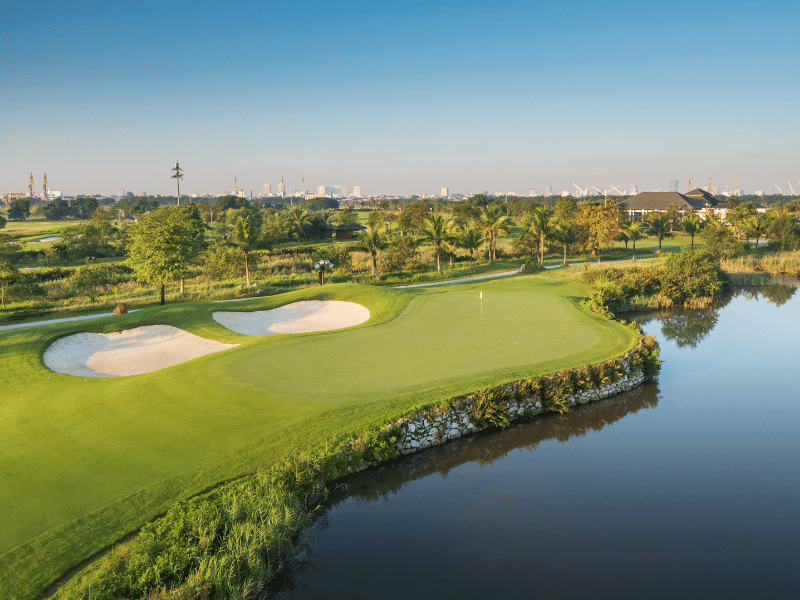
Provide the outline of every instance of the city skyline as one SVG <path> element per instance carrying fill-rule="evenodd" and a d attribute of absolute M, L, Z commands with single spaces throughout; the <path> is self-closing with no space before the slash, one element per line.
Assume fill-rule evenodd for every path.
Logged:
<path fill-rule="evenodd" d="M 237 3 L 234 7 L 205 2 L 175 2 L 167 13 L 155 2 L 83 3 L 77 6 L 35 1 L 6 3 L 0 10 L 6 91 L 0 122 L 0 192 L 25 192 L 31 171 L 40 186 L 45 171 L 51 187 L 70 195 L 85 193 L 115 194 L 121 189 L 158 194 L 174 193 L 170 170 L 177 159 L 186 174 L 180 189 L 198 194 L 232 189 L 235 176 L 240 188 L 259 194 L 266 182 L 275 190 L 283 176 L 287 192 L 324 186 L 359 186 L 370 194 L 437 194 L 442 187 L 464 193 L 492 190 L 575 190 L 572 185 L 666 190 L 676 178 L 683 192 L 690 177 L 703 188 L 711 177 L 719 190 L 734 188 L 734 176 L 745 193 L 800 184 L 800 150 L 796 139 L 799 43 L 794 36 L 777 34 L 774 26 L 800 16 L 796 3 L 700 2 L 644 7 L 638 3 L 545 2 L 532 6 L 410 2 L 401 13 L 374 3 Z"/>

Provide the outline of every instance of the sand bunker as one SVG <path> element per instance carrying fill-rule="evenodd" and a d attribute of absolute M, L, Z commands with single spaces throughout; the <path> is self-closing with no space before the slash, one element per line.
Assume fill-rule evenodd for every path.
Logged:
<path fill-rule="evenodd" d="M 177 328 L 166 325 L 154 325 L 107 334 L 81 333 L 57 339 L 44 353 L 44 363 L 52 370 L 61 373 L 89 377 L 108 377 L 141 374 L 169 367 L 208 354 L 237 346 L 202 338 Z"/>
<path fill-rule="evenodd" d="M 251 312 L 215 312 L 211 315 L 218 323 L 235 332 L 251 336 L 260 336 L 284 333 L 300 333 L 324 331 L 345 328 L 360 324 L 368 320 L 370 316 L 369 310 L 358 304 L 341 301 L 303 301 L 286 305 L 272 310 Z"/>

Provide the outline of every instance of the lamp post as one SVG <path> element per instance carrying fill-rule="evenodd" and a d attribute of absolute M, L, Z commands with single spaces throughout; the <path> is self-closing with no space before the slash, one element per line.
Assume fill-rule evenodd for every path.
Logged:
<path fill-rule="evenodd" d="M 326 268 L 332 269 L 334 265 L 331 261 L 327 260 L 320 260 L 319 262 L 315 263 L 314 268 L 319 271 L 320 282 L 321 286 L 325 284 L 325 280 L 324 276 Z"/>

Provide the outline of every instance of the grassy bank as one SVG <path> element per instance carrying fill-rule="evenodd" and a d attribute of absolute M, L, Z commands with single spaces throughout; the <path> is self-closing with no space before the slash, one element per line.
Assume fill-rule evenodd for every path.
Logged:
<path fill-rule="evenodd" d="M 4 527 L 0 534 L 0 598 L 32 598 L 77 564 L 121 539 L 176 503 L 222 481 L 274 465 L 286 457 L 315 452 L 334 440 L 353 437 L 389 421 L 476 389 L 620 356 L 633 344 L 634 333 L 579 306 L 590 289 L 581 283 L 531 275 L 508 280 L 409 291 L 348 284 L 325 286 L 225 305 L 192 303 L 152 308 L 120 317 L 0 332 L 5 369 L 0 375 L 4 393 L 0 404 L 4 425 L 0 439 L 0 473 L 6 483 L 0 490 Z M 203 337 L 240 345 L 236 348 L 156 372 L 132 377 L 88 379 L 52 373 L 43 366 L 41 355 L 56 338 L 78 331 L 108 332 L 164 322 Z M 213 310 L 263 310 L 299 299 L 327 299 L 356 301 L 370 309 L 373 318 L 360 327 L 333 332 L 252 338 L 229 332 L 210 318 Z M 480 315 L 478 292 L 482 290 L 484 315 Z"/>

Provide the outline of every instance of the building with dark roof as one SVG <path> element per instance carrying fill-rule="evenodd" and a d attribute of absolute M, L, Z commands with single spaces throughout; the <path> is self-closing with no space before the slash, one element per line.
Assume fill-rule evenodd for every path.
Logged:
<path fill-rule="evenodd" d="M 365 227 L 359 224 L 351 223 L 352 224 L 326 225 L 325 230 L 330 233 L 331 236 L 338 240 L 345 240 L 356 239 L 358 232 L 366 229 Z"/>
<path fill-rule="evenodd" d="M 651 212 L 665 212 L 671 204 L 675 204 L 680 212 L 684 213 L 690 210 L 701 211 L 708 207 L 714 207 L 719 203 L 712 195 L 702 190 L 696 189 L 684 195 L 674 191 L 666 192 L 643 192 L 625 199 L 624 205 L 630 219 L 640 218 Z"/>

